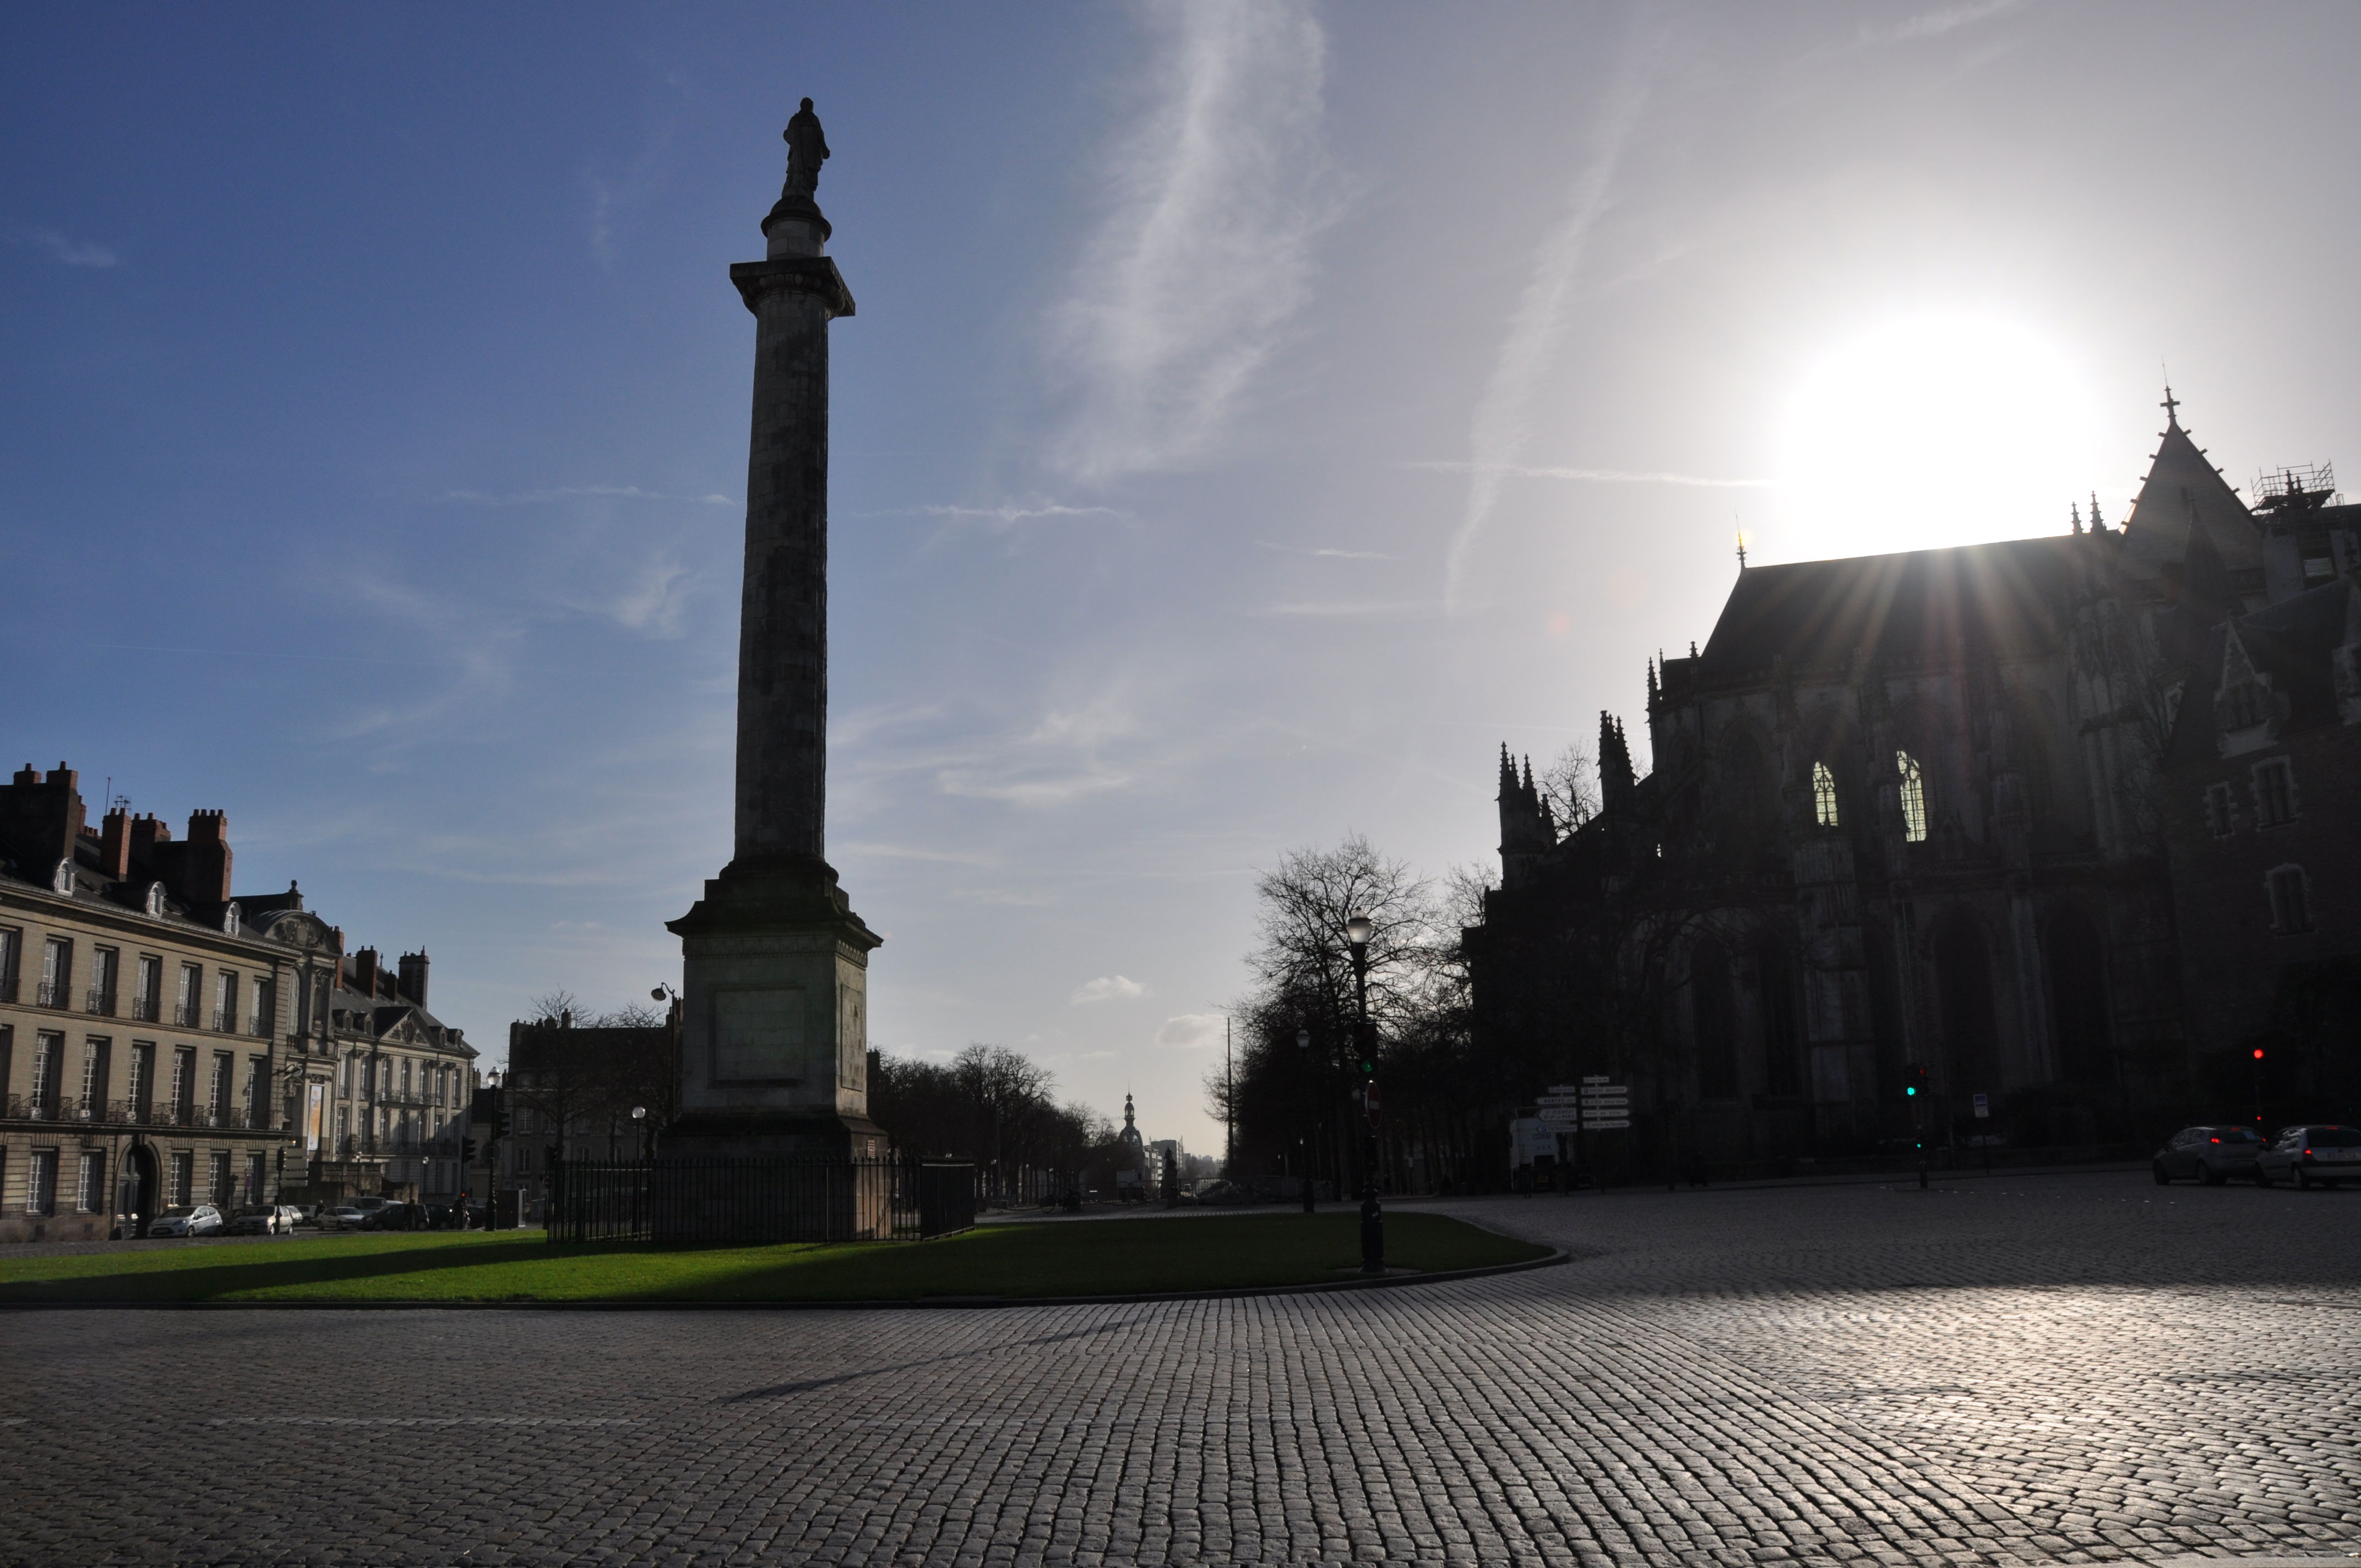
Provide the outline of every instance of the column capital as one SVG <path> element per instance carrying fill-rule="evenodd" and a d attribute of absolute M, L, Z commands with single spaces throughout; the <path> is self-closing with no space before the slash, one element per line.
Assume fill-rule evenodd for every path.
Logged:
<path fill-rule="evenodd" d="M 831 319 L 854 315 L 854 302 L 832 258 L 822 257 L 796 257 L 755 262 L 734 263 L 729 275 L 750 312 L 759 314 L 763 299 L 776 294 L 807 294 L 818 298 L 827 305 Z"/>

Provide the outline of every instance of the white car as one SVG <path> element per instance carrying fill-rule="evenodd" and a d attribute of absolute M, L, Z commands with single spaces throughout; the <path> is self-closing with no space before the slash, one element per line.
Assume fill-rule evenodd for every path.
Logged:
<path fill-rule="evenodd" d="M 224 1225 L 223 1216 L 213 1204 L 172 1205 L 149 1223 L 147 1234 L 151 1237 L 190 1237 L 221 1232 Z"/>
<path fill-rule="evenodd" d="M 291 1206 L 258 1204 L 243 1207 L 230 1220 L 225 1227 L 225 1234 L 291 1234 L 301 1219 L 300 1212 Z"/>
<path fill-rule="evenodd" d="M 359 1229 L 367 1217 L 367 1212 L 348 1204 L 323 1210 L 318 1216 L 318 1223 L 322 1229 Z"/>
<path fill-rule="evenodd" d="M 2361 1130 L 2333 1124 L 2315 1124 L 2289 1127 L 2256 1158 L 2255 1179 L 2258 1185 L 2269 1186 L 2290 1179 L 2298 1188 L 2334 1187 L 2347 1179 L 2361 1185 Z"/>

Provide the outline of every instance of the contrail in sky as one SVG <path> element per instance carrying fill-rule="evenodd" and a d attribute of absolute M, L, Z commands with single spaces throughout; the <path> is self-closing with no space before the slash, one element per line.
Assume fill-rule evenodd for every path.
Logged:
<path fill-rule="evenodd" d="M 1468 548 L 1496 509 L 1503 480 L 1517 469 L 1529 440 L 1532 402 L 1562 336 L 1566 305 L 1593 227 L 1606 210 L 1616 173 L 1647 97 L 1647 81 L 1657 49 L 1657 39 L 1650 37 L 1629 52 L 1602 108 L 1598 151 L 1571 184 L 1567 214 L 1536 248 L 1532 272 L 1487 387 L 1470 420 L 1469 491 L 1466 510 L 1447 552 L 1444 597 L 1447 612 L 1458 609 Z"/>

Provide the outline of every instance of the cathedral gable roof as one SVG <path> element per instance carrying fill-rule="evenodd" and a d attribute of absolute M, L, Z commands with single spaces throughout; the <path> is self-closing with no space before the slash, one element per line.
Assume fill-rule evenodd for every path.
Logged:
<path fill-rule="evenodd" d="M 1777 655 L 1795 670 L 1842 669 L 1859 659 L 1875 659 L 1901 668 L 1946 663 L 1957 641 L 1991 652 L 2040 652 L 2059 646 L 2070 618 L 2076 564 L 2071 552 L 2091 543 L 2067 536 L 1747 568 L 1734 587 L 1697 664 L 1706 682 L 1743 679 L 1768 670 Z"/>
<path fill-rule="evenodd" d="M 2175 420 L 2169 422 L 2125 528 L 2126 552 L 2136 568 L 2152 576 L 2164 563 L 2183 561 L 2193 520 L 2223 565 L 2231 574 L 2261 571 L 2261 538 L 2247 506 Z"/>

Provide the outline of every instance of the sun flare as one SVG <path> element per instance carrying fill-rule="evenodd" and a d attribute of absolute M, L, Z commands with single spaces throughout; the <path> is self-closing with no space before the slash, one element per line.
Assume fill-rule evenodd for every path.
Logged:
<path fill-rule="evenodd" d="M 1771 518 L 1748 531 L 1763 560 L 1791 561 L 1960 544 L 2059 532 L 2070 501 L 2092 486 L 2092 404 L 2081 369 L 2056 344 L 2015 321 L 1965 313 L 1939 313 L 1894 319 L 1837 344 L 1807 367 L 1788 400 L 1779 449 L 1780 483 Z"/>

